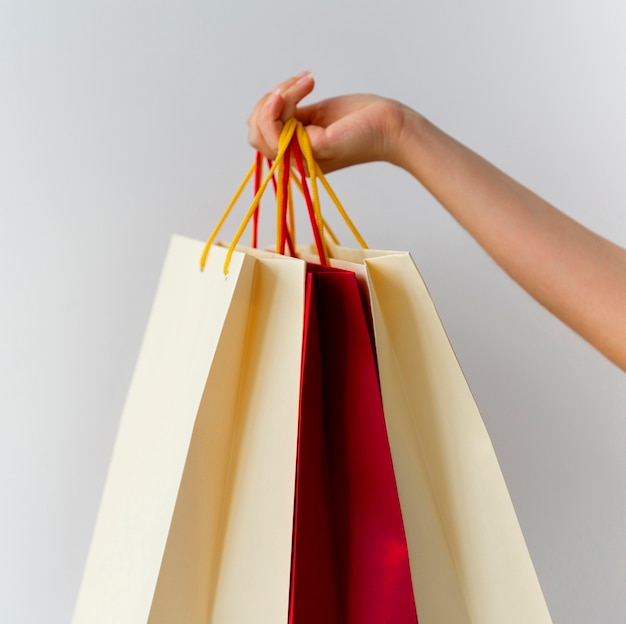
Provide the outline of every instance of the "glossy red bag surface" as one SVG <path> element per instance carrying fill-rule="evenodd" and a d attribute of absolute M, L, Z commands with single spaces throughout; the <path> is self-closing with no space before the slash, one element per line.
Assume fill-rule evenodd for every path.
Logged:
<path fill-rule="evenodd" d="M 369 312 L 362 301 L 355 275 L 350 272 L 309 264 L 307 274 L 304 345 L 296 486 L 290 624 L 379 624 L 386 622 L 413 624 L 417 623 L 406 540 L 383 413 L 376 363 L 368 320 Z"/>

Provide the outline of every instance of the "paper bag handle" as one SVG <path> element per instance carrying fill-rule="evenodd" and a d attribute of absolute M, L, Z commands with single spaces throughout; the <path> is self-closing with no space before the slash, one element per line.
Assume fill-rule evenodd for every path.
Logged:
<path fill-rule="evenodd" d="M 303 125 L 293 117 L 285 122 L 280 135 L 277 156 L 259 187 L 247 212 L 232 240 L 225 259 L 224 274 L 227 274 L 232 255 L 250 221 L 256 212 L 262 196 L 277 170 L 280 180 L 291 173 L 290 160 L 286 160 L 285 156 L 290 153 L 293 145 L 296 166 L 299 158 L 295 155 L 300 154 L 300 163 L 302 167 L 298 167 L 301 179 L 299 186 L 303 192 L 311 220 L 320 258 L 325 257 L 325 237 L 324 233 L 325 223 L 322 217 L 317 183 L 319 179 L 357 241 L 365 249 L 367 245 L 336 196 L 313 157 L 311 145 Z M 200 268 L 204 269 L 210 248 L 247 184 L 258 169 L 258 160 L 256 158 L 207 241 L 200 259 Z M 283 189 L 279 183 L 277 191 L 277 208 L 282 216 Z M 280 249 L 282 233 L 281 226 L 282 219 L 277 221 L 277 250 Z M 305 162 L 310 176 L 310 193 L 306 181 Z"/>

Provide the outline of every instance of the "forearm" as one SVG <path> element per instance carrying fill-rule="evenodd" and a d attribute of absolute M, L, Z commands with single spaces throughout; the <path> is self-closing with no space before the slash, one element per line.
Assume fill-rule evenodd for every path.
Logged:
<path fill-rule="evenodd" d="M 626 371 L 626 251 L 588 230 L 416 114 L 410 113 L 406 118 L 396 163 L 406 169 L 423 184 L 501 267 L 537 300 Z"/>

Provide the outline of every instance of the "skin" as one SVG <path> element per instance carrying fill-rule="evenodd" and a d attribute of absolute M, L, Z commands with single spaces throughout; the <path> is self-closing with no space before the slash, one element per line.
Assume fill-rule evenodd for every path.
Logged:
<path fill-rule="evenodd" d="M 325 172 L 365 162 L 385 161 L 403 168 L 420 182 L 477 241 L 490 256 L 527 292 L 626 372 L 626 250 L 590 231 L 436 127 L 420 114 L 399 102 L 373 95 L 351 95 L 338 97 L 299 107 L 300 101 L 313 90 L 314 80 L 307 71 L 280 84 L 260 100 L 248 119 L 250 143 L 269 158 L 275 156 L 283 122 L 293 115 L 305 124 L 316 160 Z"/>

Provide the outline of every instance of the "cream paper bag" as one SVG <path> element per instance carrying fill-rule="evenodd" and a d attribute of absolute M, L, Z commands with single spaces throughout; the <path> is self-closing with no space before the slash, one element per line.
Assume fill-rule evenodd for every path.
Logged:
<path fill-rule="evenodd" d="M 74 624 L 203 624 L 274 624 L 287 621 L 288 613 L 300 374 L 304 305 L 304 262 L 288 258 L 235 252 L 226 278 L 222 272 L 226 250 L 214 246 L 204 273 L 197 268 L 204 243 L 181 237 L 172 238 L 121 421 L 73 620 Z"/>
<path fill-rule="evenodd" d="M 333 264 L 354 271 L 360 276 L 370 295 L 384 409 L 409 550 L 413 587 L 420 624 L 549 624 L 551 619 L 490 439 L 427 289 L 409 253 L 338 248 L 332 248 Z"/>

